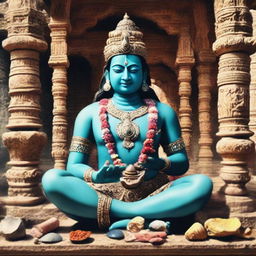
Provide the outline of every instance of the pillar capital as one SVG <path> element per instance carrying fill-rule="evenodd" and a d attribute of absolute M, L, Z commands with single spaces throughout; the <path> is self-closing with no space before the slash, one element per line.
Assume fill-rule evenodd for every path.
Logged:
<path fill-rule="evenodd" d="M 228 52 L 241 51 L 251 53 L 255 50 L 256 42 L 254 38 L 252 38 L 252 16 L 245 0 L 233 0 L 229 1 L 223 0 L 215 0 L 215 15 L 216 21 L 215 26 L 216 38 L 217 38 L 213 45 L 213 50 L 217 56 Z"/>

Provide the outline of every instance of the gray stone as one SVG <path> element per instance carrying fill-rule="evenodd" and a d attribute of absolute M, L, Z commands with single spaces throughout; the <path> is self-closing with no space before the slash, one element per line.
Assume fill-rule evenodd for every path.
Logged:
<path fill-rule="evenodd" d="M 23 238 L 26 237 L 26 233 L 25 226 L 21 218 L 14 217 L 10 216 L 7 216 L 1 221 L 0 226 L 0 230 L 5 238 L 8 240 L 18 240 Z"/>
<path fill-rule="evenodd" d="M 167 231 L 167 232 L 169 231 L 170 223 L 171 222 L 165 222 L 161 220 L 156 220 L 152 221 L 149 225 L 149 229 L 153 231 Z"/>
<path fill-rule="evenodd" d="M 117 229 L 115 229 L 110 231 L 106 234 L 109 238 L 113 239 L 117 239 L 119 240 L 124 238 L 124 234 L 121 230 Z"/>
<path fill-rule="evenodd" d="M 38 241 L 44 243 L 57 243 L 63 240 L 61 236 L 57 233 L 52 232 L 50 233 L 49 233 L 41 237 Z"/>

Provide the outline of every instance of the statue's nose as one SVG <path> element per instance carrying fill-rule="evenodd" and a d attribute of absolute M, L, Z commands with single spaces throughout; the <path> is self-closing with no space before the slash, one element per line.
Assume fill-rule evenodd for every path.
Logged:
<path fill-rule="evenodd" d="M 129 81 L 131 79 L 129 71 L 127 68 L 125 68 L 123 73 L 122 78 L 124 81 Z"/>

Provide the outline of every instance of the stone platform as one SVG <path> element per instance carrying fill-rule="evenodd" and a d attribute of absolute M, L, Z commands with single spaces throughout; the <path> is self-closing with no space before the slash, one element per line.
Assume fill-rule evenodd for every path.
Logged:
<path fill-rule="evenodd" d="M 124 255 L 139 256 L 146 255 L 150 256 L 171 255 L 188 255 L 192 256 L 205 255 L 211 256 L 220 255 L 232 256 L 241 255 L 256 255 L 256 240 L 245 240 L 237 239 L 221 240 L 211 239 L 200 242 L 193 242 L 187 241 L 183 235 L 169 235 L 168 240 L 165 244 L 157 246 L 145 243 L 133 242 L 127 243 L 123 240 L 119 241 L 110 239 L 103 233 L 94 233 L 91 237 L 93 238 L 86 244 L 72 244 L 69 240 L 68 234 L 71 230 L 71 227 L 75 222 L 69 219 L 63 219 L 61 222 L 61 226 L 58 231 L 63 237 L 63 241 L 56 244 L 34 244 L 34 239 L 28 235 L 26 240 L 13 242 L 7 241 L 1 237 L 0 240 L 0 255 L 10 255 L 17 256 L 22 255 L 27 256 L 31 255 L 36 256 L 52 255 L 56 256 L 60 255 L 62 256 L 87 255 L 94 256 L 107 255 L 120 256 Z"/>

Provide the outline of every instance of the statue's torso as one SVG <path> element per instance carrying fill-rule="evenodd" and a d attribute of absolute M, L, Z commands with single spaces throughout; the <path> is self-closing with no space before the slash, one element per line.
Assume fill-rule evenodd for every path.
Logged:
<path fill-rule="evenodd" d="M 117 153 L 123 162 L 127 164 L 131 164 L 137 162 L 143 146 L 143 142 L 144 142 L 146 138 L 146 134 L 148 130 L 148 114 L 146 114 L 133 120 L 134 123 L 138 125 L 140 132 L 138 137 L 134 143 L 134 147 L 130 149 L 125 148 L 123 145 L 123 141 L 117 134 L 116 130 L 117 126 L 121 121 L 108 113 L 108 121 L 110 125 L 110 129 L 114 138 Z M 98 152 L 98 167 L 102 166 L 106 160 L 110 160 L 112 162 L 104 141 L 102 138 L 102 133 L 100 125 L 99 110 L 99 103 L 94 104 L 94 113 L 92 116 L 92 126 L 93 134 L 96 144 Z M 158 130 L 157 134 L 154 139 L 155 143 L 154 142 L 156 152 L 153 156 L 158 156 L 157 150 L 159 146 L 162 126 L 162 121 L 161 114 L 159 114 L 158 121 L 158 126 L 157 130 Z"/>

